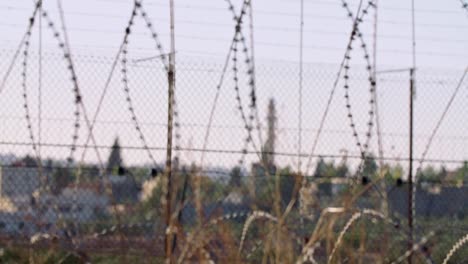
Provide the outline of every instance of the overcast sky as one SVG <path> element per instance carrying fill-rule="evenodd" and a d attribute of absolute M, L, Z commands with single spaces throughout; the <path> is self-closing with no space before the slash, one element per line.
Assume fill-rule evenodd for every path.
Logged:
<path fill-rule="evenodd" d="M 177 94 L 182 125 L 181 134 L 183 147 L 200 148 L 223 62 L 226 57 L 234 31 L 234 24 L 226 0 L 175 0 L 176 49 L 178 67 Z M 442 112 L 468 63 L 468 10 L 462 9 L 460 0 L 416 0 L 416 59 L 418 71 L 418 88 L 416 108 L 417 157 L 421 154 L 428 137 Z M 264 118 L 268 98 L 273 97 L 277 100 L 279 120 L 279 142 L 278 151 L 292 153 L 297 152 L 298 101 L 300 0 L 254 0 L 253 4 L 255 51 L 257 66 L 260 117 Z M 96 109 L 99 96 L 122 38 L 133 4 L 131 0 L 63 0 L 68 31 L 85 102 L 91 117 Z M 310 150 L 329 93 L 345 50 L 352 24 L 339 0 L 304 0 L 304 79 L 303 152 Z M 71 143 L 73 109 L 70 83 L 67 77 L 66 67 L 51 33 L 44 26 L 43 39 L 44 58 L 43 83 L 42 142 L 66 144 Z M 150 146 L 164 147 L 166 115 L 166 80 L 158 60 L 131 65 L 131 79 L 132 95 L 140 121 L 146 125 L 143 130 Z M 377 70 L 408 68 L 412 66 L 411 39 L 411 0 L 380 1 L 378 12 Z M 379 75 L 379 93 L 385 154 L 389 156 L 404 158 L 407 154 L 408 73 Z M 95 130 L 99 145 L 111 145 L 114 136 L 121 136 L 123 145 L 142 146 L 131 123 L 122 89 L 120 70 L 117 70 L 99 117 L 101 121 Z M 429 156 L 433 158 L 463 160 L 468 158 L 468 128 L 467 111 L 468 91 L 466 79 L 464 85 L 453 105 Z M 209 148 L 240 151 L 245 137 L 233 90 L 232 78 L 229 74 L 222 90 Z M 33 0 L 4 0 L 0 3 L 1 51 L 0 72 L 3 76 L 16 48 L 24 33 L 33 7 Z M 20 73 L 22 68 L 18 62 L 0 99 L 3 123 L 1 131 L 4 142 L 29 142 L 24 115 Z M 340 83 L 326 127 L 326 131 L 317 151 L 321 154 L 339 155 L 343 150 L 356 153 L 344 106 L 343 89 Z M 363 56 L 356 43 L 352 66 L 356 76 L 353 80 L 356 88 L 352 94 L 361 138 L 365 133 L 368 94 Z M 145 0 L 144 5 L 166 50 L 169 46 L 169 1 Z M 138 19 L 130 40 L 130 58 L 134 60 L 151 57 L 158 54 L 144 24 Z M 38 32 L 37 25 L 33 32 L 28 85 L 32 116 L 38 116 L 37 70 Z M 361 28 L 372 53 L 374 12 L 372 8 Z M 209 164 L 235 164 L 240 155 L 226 155 L 214 154 L 209 157 Z M 24 153 L 30 150 L 30 146 L 1 145 L 2 153 L 11 152 Z M 125 154 L 131 162 L 148 161 L 143 151 L 129 151 Z M 43 1 L 53 20 L 59 24 L 56 1 Z M 44 148 L 45 156 L 66 157 L 67 149 Z M 241 87 L 244 101 L 248 100 L 248 87 L 243 73 Z M 188 161 L 200 159 L 198 153 L 184 153 L 183 157 Z M 162 162 L 164 152 L 155 150 L 154 155 Z M 349 6 L 356 11 L 359 0 L 352 0 Z M 96 157 L 90 152 L 86 160 L 95 161 Z M 292 163 L 292 158 L 284 157 L 283 163 Z M 237 12 L 242 1 L 234 1 Z M 85 134 L 83 130 L 79 137 L 82 144 Z M 376 153 L 376 143 L 372 142 L 372 151 Z M 102 149 L 102 155 L 107 155 L 108 150 Z M 246 27 L 244 33 L 250 35 Z M 37 134 L 38 123 L 34 127 Z"/>
<path fill-rule="evenodd" d="M 418 65 L 422 67 L 443 67 L 453 69 L 466 67 L 468 36 L 467 11 L 462 10 L 460 0 L 430 1 L 416 1 L 416 32 Z M 227 0 L 206 0 L 198 1 L 176 0 L 176 35 L 177 51 L 182 54 L 224 57 L 229 41 L 232 37 L 233 25 L 232 16 L 228 10 Z M 122 37 L 122 32 L 130 14 L 133 1 L 127 0 L 83 0 L 81 1 L 63 1 L 72 43 L 75 50 L 98 53 L 113 53 Z M 255 42 L 259 59 L 297 61 L 298 57 L 300 1 L 258 0 L 254 2 Z M 304 0 L 305 26 L 304 44 L 305 48 L 304 59 L 309 62 L 323 62 L 336 63 L 342 55 L 346 39 L 351 27 L 351 22 L 347 17 L 340 0 Z M 409 66 L 411 61 L 411 1 L 397 0 L 395 1 L 380 1 L 378 22 L 378 44 L 379 64 L 387 66 Z M 32 0 L 3 0 L 0 6 L 2 31 L 9 34 L 2 34 L 1 40 L 5 42 L 4 47 L 15 47 L 23 32 L 31 12 Z M 145 6 L 163 40 L 168 48 L 169 18 L 169 1 L 145 0 Z M 364 34 L 371 43 L 373 18 L 373 11 L 365 19 Z M 51 10 L 57 23 L 56 1 L 44 1 L 45 8 Z M 349 2 L 354 11 L 359 1 L 355 0 Z M 242 1 L 233 1 L 239 10 Z M 150 54 L 154 51 L 142 49 Z"/>

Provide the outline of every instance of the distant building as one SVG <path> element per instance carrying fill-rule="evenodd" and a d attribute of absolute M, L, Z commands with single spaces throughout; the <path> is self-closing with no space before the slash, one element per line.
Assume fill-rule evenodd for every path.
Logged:
<path fill-rule="evenodd" d="M 100 193 L 97 188 L 80 188 L 66 187 L 62 192 L 57 198 L 57 202 L 60 212 L 64 218 L 69 219 L 73 219 L 79 222 L 85 222 L 95 220 L 99 215 L 103 215 L 107 214 L 107 206 L 109 202 L 108 197 L 104 193 Z"/>
<path fill-rule="evenodd" d="M 40 177 L 39 172 L 37 168 L 11 167 L 0 167 L 0 198 L 30 197 L 40 186 Z"/>
<path fill-rule="evenodd" d="M 156 177 L 143 182 L 141 194 L 140 192 L 140 200 L 144 202 L 149 200 L 153 195 L 155 189 L 159 187 L 161 184 L 161 177 Z"/>
<path fill-rule="evenodd" d="M 132 176 L 128 175 L 122 175 L 124 176 L 116 175 L 110 175 L 109 178 L 112 188 L 112 193 L 114 201 L 119 204 L 124 203 L 134 203 L 139 201 L 141 186 L 136 183 Z"/>
<path fill-rule="evenodd" d="M 40 176 L 37 168 L 15 167 L 0 167 L 0 212 L 8 212 L 13 213 L 19 211 L 25 211 L 30 208 L 34 193 L 40 189 Z"/>

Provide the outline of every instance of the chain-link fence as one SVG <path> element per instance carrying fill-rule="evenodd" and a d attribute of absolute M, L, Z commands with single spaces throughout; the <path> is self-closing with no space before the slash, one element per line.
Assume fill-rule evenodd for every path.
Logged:
<path fill-rule="evenodd" d="M 407 224 L 411 201 L 408 191 L 410 70 L 377 72 L 375 95 L 365 66 L 349 64 L 330 98 L 339 65 L 304 64 L 302 97 L 297 93 L 299 70 L 298 64 L 283 62 L 257 62 L 254 75 L 249 64 L 231 61 L 226 72 L 219 60 L 179 56 L 177 61 L 173 157 L 170 194 L 172 207 L 171 228 L 167 228 L 164 215 L 168 111 L 167 75 L 159 57 L 146 59 L 133 55 L 131 46 L 125 61 L 118 61 L 114 74 L 109 76 L 114 58 L 75 54 L 73 60 L 80 92 L 79 99 L 74 92 L 74 80 L 69 78 L 69 66 L 63 56 L 55 53 L 36 54 L 31 52 L 19 58 L 1 94 L 0 185 L 0 242 L 4 249 L 2 258 L 25 260 L 35 257 L 57 262 L 62 258 L 88 259 L 96 262 L 112 258 L 129 262 L 163 261 L 168 237 L 173 237 L 171 247 L 178 261 L 257 262 L 261 261 L 286 263 L 305 258 L 312 262 L 386 263 L 399 260 L 407 251 L 410 234 L 413 238 L 415 260 L 441 262 L 455 243 L 468 233 L 467 206 L 468 159 L 467 78 L 460 79 L 463 73 L 420 69 L 417 74 L 414 114 L 415 219 L 412 231 Z M 13 51 L 2 50 L 0 72 L 6 73 Z M 465 264 L 468 255 L 461 249 L 452 259 Z M 252 96 L 252 76 L 255 76 L 255 96 Z M 323 112 L 329 106 L 329 110 L 322 127 Z M 297 115 L 302 100 L 302 117 Z"/>

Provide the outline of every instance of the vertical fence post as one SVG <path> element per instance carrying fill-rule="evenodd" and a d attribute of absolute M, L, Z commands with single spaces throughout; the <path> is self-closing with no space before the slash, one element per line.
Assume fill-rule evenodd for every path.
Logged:
<path fill-rule="evenodd" d="M 413 202 L 413 142 L 413 134 L 414 126 L 413 128 L 414 114 L 414 104 L 413 106 L 414 100 L 414 67 L 410 71 L 410 93 L 409 100 L 410 98 L 409 105 L 409 162 L 408 185 L 408 225 L 409 229 L 408 238 L 408 250 L 412 251 L 413 245 L 413 210 L 415 210 Z M 412 254 L 408 258 L 408 263 L 412 264 Z"/>
<path fill-rule="evenodd" d="M 166 228 L 171 227 L 171 219 L 172 211 L 171 207 L 172 201 L 172 151 L 173 125 L 174 103 L 175 77 L 175 48 L 174 25 L 174 0 L 170 0 L 170 21 L 171 43 L 171 50 L 169 56 L 168 83 L 168 119 L 167 136 L 166 169 L 167 184 L 166 201 L 165 218 Z M 173 241 L 172 231 L 167 233 L 167 228 L 165 234 L 165 247 L 166 259 L 172 264 L 172 239 Z"/>

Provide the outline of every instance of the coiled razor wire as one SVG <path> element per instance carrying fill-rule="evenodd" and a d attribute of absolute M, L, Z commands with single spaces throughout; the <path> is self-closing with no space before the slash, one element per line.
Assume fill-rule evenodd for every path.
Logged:
<path fill-rule="evenodd" d="M 318 130 L 313 142 L 310 152 L 308 156 L 307 161 L 305 172 L 305 175 L 308 175 L 310 170 L 312 166 L 312 158 L 314 157 L 315 151 L 317 146 L 325 124 L 330 108 L 332 102 L 340 79 L 341 78 L 345 68 L 345 65 L 350 58 L 349 54 L 351 50 L 350 49 L 355 39 L 355 35 L 357 35 L 358 25 L 363 22 L 362 18 L 365 14 L 364 13 L 360 15 L 360 11 L 362 6 L 362 0 L 361 0 L 358 9 L 357 14 L 354 18 L 352 30 L 348 43 L 347 42 L 345 53 L 343 57 L 337 74 L 328 98 L 326 106 L 323 114 L 321 118 Z M 369 3 L 368 8 L 375 5 Z M 303 181 L 306 181 L 305 176 Z M 350 18 L 353 18 L 352 14 Z M 371 84 L 372 87 L 372 81 Z"/>
<path fill-rule="evenodd" d="M 351 35 L 351 39 L 347 48 L 344 63 L 344 73 L 343 77 L 344 81 L 345 99 L 348 119 L 356 144 L 360 151 L 361 155 L 361 161 L 358 167 L 356 174 L 359 177 L 364 167 L 371 138 L 374 124 L 375 108 L 375 97 L 376 83 L 370 58 L 366 43 L 362 33 L 359 29 L 359 24 L 363 22 L 364 16 L 368 14 L 370 8 L 375 8 L 375 5 L 373 1 L 369 1 L 366 7 L 363 8 L 361 14 L 358 9 L 356 17 L 350 9 L 346 1 L 342 0 L 342 5 L 348 13 L 348 15 L 354 22 L 353 29 Z M 350 77 L 350 68 L 351 56 L 353 48 L 353 43 L 357 36 L 362 44 L 360 46 L 364 53 L 364 58 L 368 75 L 368 80 L 370 85 L 369 92 L 370 96 L 369 103 L 369 109 L 368 114 L 369 118 L 367 122 L 367 130 L 364 141 L 361 141 L 357 130 L 357 125 L 355 121 L 350 100 L 350 85 L 349 81 Z"/>
<path fill-rule="evenodd" d="M 355 17 L 346 0 L 342 0 L 342 5 L 348 14 L 348 17 L 355 23 L 351 35 L 351 40 L 349 43 L 345 57 L 344 66 L 344 85 L 346 106 L 348 118 L 350 122 L 350 125 L 356 144 L 360 151 L 361 155 L 361 160 L 356 171 L 356 178 L 363 176 L 362 181 L 365 186 L 368 179 L 366 175 L 362 175 L 368 155 L 367 154 L 372 137 L 372 133 L 374 125 L 374 117 L 376 117 L 376 112 L 377 108 L 376 101 L 376 79 L 368 50 L 368 46 L 365 41 L 362 33 L 359 28 L 359 24 L 363 22 L 365 17 L 371 8 L 377 9 L 376 8 L 375 0 L 367 2 L 366 6 L 362 9 L 361 16 L 359 16 L 359 9 Z M 360 47 L 363 51 L 366 68 L 368 74 L 369 90 L 370 97 L 369 102 L 369 109 L 368 114 L 369 118 L 367 122 L 367 130 L 364 141 L 361 141 L 357 130 L 357 125 L 355 121 L 350 100 L 350 86 L 349 82 L 350 76 L 349 72 L 350 68 L 351 55 L 353 48 L 353 43 L 356 37 L 359 38 L 361 44 Z M 379 188 L 379 186 L 371 183 L 372 186 L 383 199 L 384 196 Z"/>
<path fill-rule="evenodd" d="M 277 218 L 266 212 L 262 211 L 254 211 L 247 219 L 242 230 L 242 234 L 240 243 L 238 251 L 241 253 L 245 240 L 248 231 L 251 224 L 257 219 L 265 219 L 270 221 L 277 222 L 278 220 Z"/>
<path fill-rule="evenodd" d="M 328 260 L 328 263 L 330 263 L 332 259 L 344 236 L 354 222 L 363 216 L 368 216 L 372 218 L 379 218 L 384 222 L 394 227 L 406 235 L 410 231 L 405 229 L 400 225 L 398 220 L 394 220 L 380 212 L 372 209 L 365 208 L 360 210 L 356 211 L 347 222 L 344 227 L 341 231 L 336 243 Z M 310 257 L 310 252 L 318 241 L 319 230 L 324 222 L 324 217 L 330 214 L 342 214 L 346 212 L 345 208 L 341 207 L 328 207 L 323 210 L 310 238 L 306 245 L 302 248 L 300 256 L 298 258 L 296 263 L 303 263 L 307 261 Z M 428 236 L 422 239 L 422 243 L 425 244 L 428 238 L 435 234 L 435 231 L 432 231 Z M 419 250 L 420 244 L 411 251 L 411 252 Z M 408 253 L 406 252 L 399 258 L 407 258 L 403 257 Z"/>
<path fill-rule="evenodd" d="M 128 110 L 131 116 L 132 121 L 137 132 L 140 140 L 143 146 L 147 152 L 148 156 L 153 164 L 156 165 L 157 163 L 151 151 L 150 150 L 145 137 L 142 131 L 142 128 L 138 120 L 130 93 L 130 90 L 128 82 L 128 68 L 127 66 L 128 62 L 127 55 L 128 51 L 129 39 L 134 21 L 138 11 L 140 11 L 141 3 L 137 1 L 135 1 L 133 10 L 128 25 L 125 30 L 125 34 L 122 49 L 121 68 L 122 66 L 122 81 L 127 103 L 128 105 Z M 165 60 L 165 54 L 161 55 L 161 60 Z M 164 67 L 168 72 L 168 66 L 164 62 Z M 141 13 L 142 16 L 145 17 L 147 13 Z M 157 47 L 162 48 L 158 41 Z M 157 39 L 157 35 L 151 35 L 156 39 Z M 147 26 L 149 27 L 150 23 L 148 21 Z"/>
<path fill-rule="evenodd" d="M 346 104 L 348 111 L 348 116 L 350 120 L 350 125 L 353 131 L 353 135 L 361 152 L 361 162 L 356 173 L 359 175 L 366 158 L 364 150 L 367 151 L 370 141 L 372 133 L 375 99 L 375 88 L 376 84 L 371 66 L 366 44 L 359 30 L 359 24 L 363 22 L 363 18 L 371 7 L 375 7 L 374 1 L 369 1 L 361 14 L 361 10 L 363 2 L 362 0 L 359 2 L 359 6 L 355 17 L 349 8 L 347 3 L 343 0 L 343 7 L 347 10 L 349 18 L 353 19 L 353 25 L 352 30 L 340 67 L 329 95 L 325 109 L 320 122 L 318 131 L 314 139 L 310 153 L 308 156 L 305 172 L 306 176 L 312 166 L 312 160 L 328 115 L 330 107 L 334 97 L 339 80 L 344 71 L 345 87 L 345 93 Z M 368 129 L 364 146 L 365 148 L 363 149 L 357 133 L 356 127 L 351 110 L 351 106 L 349 103 L 349 85 L 346 84 L 349 77 L 348 73 L 350 68 L 349 63 L 351 59 L 350 55 L 355 36 L 359 37 L 361 41 L 361 47 L 364 51 L 364 57 L 367 64 L 366 68 L 369 73 L 370 92 L 371 98 L 369 102 L 370 106 L 369 114 Z M 304 176 L 301 185 L 305 187 L 307 179 Z"/>
<path fill-rule="evenodd" d="M 130 92 L 128 72 L 128 57 L 127 59 L 129 41 L 133 25 L 138 12 L 139 12 L 146 24 L 146 26 L 155 42 L 155 45 L 160 54 L 160 59 L 163 65 L 165 72 L 169 74 L 169 66 L 164 53 L 162 45 L 156 32 L 153 27 L 153 24 L 144 9 L 141 1 L 135 0 L 130 19 L 126 28 L 121 52 L 122 56 L 121 60 L 123 89 L 125 94 L 129 112 L 136 131 L 137 131 L 139 138 L 150 159 L 154 166 L 158 165 L 149 147 L 136 113 L 132 98 Z M 179 143 L 180 139 L 180 131 L 179 133 L 180 125 L 178 120 L 179 116 L 177 110 L 174 114 L 176 120 L 174 123 L 170 122 L 167 126 L 175 126 L 176 130 L 176 145 L 175 147 L 177 155 L 180 149 Z M 167 184 L 163 184 L 163 193 L 161 202 L 162 206 L 161 210 L 164 210 L 165 204 L 169 201 L 166 201 L 166 195 L 170 190 L 167 189 Z M 175 104 L 175 95 L 170 103 Z M 168 137 L 172 137 L 174 135 L 168 135 Z"/>
<path fill-rule="evenodd" d="M 238 62 L 237 64 L 238 58 L 237 56 L 238 52 L 238 36 L 236 35 L 234 39 L 234 45 L 232 48 L 233 54 L 232 58 L 232 62 L 233 66 L 232 65 L 233 74 L 234 88 L 236 96 L 237 107 L 239 111 L 247 133 L 242 151 L 242 155 L 238 162 L 240 167 L 242 166 L 247 153 L 249 143 L 253 140 L 251 135 L 252 127 L 252 120 L 247 120 L 243 107 L 240 91 L 239 85 L 238 68 Z M 238 27 L 237 30 L 241 30 Z"/>
<path fill-rule="evenodd" d="M 343 6 L 348 13 L 348 15 L 352 20 L 356 22 L 351 34 L 351 40 L 347 48 L 347 55 L 345 56 L 344 71 L 343 79 L 344 79 L 345 96 L 346 106 L 348 113 L 348 117 L 350 122 L 350 126 L 353 132 L 353 137 L 355 138 L 356 144 L 360 151 L 363 158 L 364 158 L 368 150 L 370 141 L 372 136 L 375 103 L 374 99 L 375 87 L 376 83 L 372 71 L 372 67 L 366 42 L 364 40 L 363 35 L 359 29 L 359 23 L 363 23 L 363 17 L 367 14 L 369 9 L 374 6 L 373 2 L 368 2 L 368 4 L 362 11 L 361 17 L 358 12 L 355 18 L 351 10 L 350 10 L 346 1 L 342 0 Z M 362 143 L 357 130 L 357 125 L 355 121 L 350 100 L 350 86 L 349 82 L 350 76 L 350 69 L 351 55 L 353 48 L 353 44 L 357 35 L 361 43 L 361 47 L 364 53 L 364 57 L 366 64 L 366 69 L 368 73 L 370 86 L 369 91 L 371 97 L 369 101 L 369 113 L 368 111 L 369 119 L 367 125 L 368 128 L 365 139 Z"/>
<path fill-rule="evenodd" d="M 243 153 L 239 161 L 239 165 L 242 166 L 247 153 L 249 143 L 251 143 L 260 161 L 262 161 L 261 165 L 264 166 L 267 176 L 270 176 L 270 172 L 268 168 L 268 164 L 263 164 L 263 160 L 252 136 L 252 132 L 255 119 L 256 119 L 258 135 L 260 143 L 260 150 L 262 150 L 262 145 L 263 145 L 261 133 L 261 127 L 258 115 L 255 80 L 254 65 L 253 58 L 249 57 L 248 49 L 245 38 L 242 32 L 243 17 L 246 13 L 246 7 L 252 8 L 250 1 L 244 1 L 244 4 L 241 9 L 240 15 L 236 16 L 235 9 L 231 1 L 227 0 L 229 6 L 229 10 L 233 13 L 233 20 L 237 22 L 235 28 L 235 33 L 231 47 L 231 50 L 233 54 L 233 77 L 235 85 L 236 99 L 241 117 L 247 134 L 242 152 Z M 238 44 L 239 40 L 242 44 L 242 49 L 245 56 L 245 62 L 248 68 L 247 73 L 249 77 L 250 94 L 250 103 L 249 107 L 250 111 L 248 120 L 244 111 L 239 91 L 238 78 L 237 56 L 238 48 Z M 295 202 L 295 195 L 293 195 L 288 205 L 283 217 L 287 215 Z M 229 58 L 231 53 L 228 53 L 228 60 Z"/>
<path fill-rule="evenodd" d="M 466 235 L 457 241 L 452 247 L 449 251 L 445 258 L 444 259 L 443 264 L 447 264 L 453 255 L 462 247 L 466 244 L 468 243 L 468 234 L 466 234 Z"/>
<path fill-rule="evenodd" d="M 202 152 L 200 160 L 200 172 L 204 171 L 203 170 L 205 160 L 205 156 L 208 145 L 212 125 L 217 105 L 221 90 L 231 57 L 236 41 L 238 37 L 243 17 L 246 13 L 245 9 L 249 6 L 250 0 L 244 0 L 241 9 L 240 14 L 236 20 L 236 29 L 227 54 L 221 74 L 218 84 L 217 84 L 215 97 L 211 108 L 207 126 L 203 142 Z M 200 192 L 201 188 L 200 175 L 197 174 L 195 177 L 194 186 L 194 192 L 195 206 L 198 218 L 201 221 L 203 217 L 202 214 L 201 196 Z M 250 129 L 247 129 L 250 139 L 251 137 Z M 255 149 L 256 149 L 254 142 L 255 141 L 251 141 Z M 245 127 L 250 127 L 247 123 Z"/>
<path fill-rule="evenodd" d="M 79 87 L 78 80 L 73 63 L 70 50 L 67 44 L 66 38 L 66 30 L 64 33 L 65 40 L 62 39 L 60 34 L 55 25 L 45 11 L 41 13 L 46 20 L 46 22 L 53 33 L 54 38 L 57 40 L 59 48 L 62 50 L 64 58 L 67 64 L 67 68 L 70 72 L 72 82 L 74 86 L 73 90 L 74 96 L 75 109 L 74 116 L 75 116 L 74 129 L 72 137 L 72 144 L 70 148 L 70 153 L 67 159 L 68 168 L 72 169 L 74 157 L 76 150 L 80 126 L 80 105 L 82 102 L 82 98 Z M 76 220 L 77 202 L 77 191 L 78 185 L 80 181 L 80 176 L 78 173 L 77 178 L 77 183 L 75 186 L 72 198 L 72 218 Z M 71 224 L 76 231 L 80 230 L 76 226 L 76 221 Z"/>
<path fill-rule="evenodd" d="M 164 65 L 164 69 L 168 72 L 169 70 L 168 65 L 165 59 L 166 58 L 162 44 L 159 39 L 157 32 L 154 28 L 153 24 L 147 13 L 142 5 L 140 5 L 141 15 L 146 23 L 146 25 L 152 37 L 156 44 L 156 48 L 159 52 L 161 54 L 160 58 Z M 180 123 L 180 119 L 177 101 L 176 96 L 175 89 L 172 103 L 174 107 L 174 124 L 173 124 L 175 132 L 175 143 L 176 157 L 179 157 L 179 153 L 181 149 L 180 142 L 181 138 L 180 127 L 181 129 Z M 173 57 L 176 54 L 172 54 Z"/>
<path fill-rule="evenodd" d="M 240 255 L 250 226 L 256 219 L 265 219 L 270 221 L 277 222 L 277 218 L 266 212 L 262 211 L 253 211 L 251 212 L 237 212 L 229 214 L 210 220 L 204 228 L 207 229 L 212 226 L 215 226 L 223 222 L 235 219 L 242 218 L 246 218 L 242 232 L 239 249 L 238 250 Z M 193 248 L 185 247 L 181 254 L 179 258 L 178 263 L 183 263 L 184 259 L 192 257 L 196 251 L 209 243 L 211 239 L 198 236 L 196 237 L 197 233 L 193 233 L 188 236 L 187 245 L 195 245 Z M 293 235 L 295 242 L 300 245 L 301 239 L 293 233 L 290 234 Z"/>
<path fill-rule="evenodd" d="M 39 173 L 41 174 L 42 161 L 36 143 L 35 144 L 34 131 L 32 125 L 29 105 L 28 101 L 27 78 L 27 73 L 28 59 L 30 44 L 30 39 L 36 18 L 38 14 L 45 18 L 47 23 L 48 28 L 52 31 L 53 37 L 57 40 L 59 48 L 62 50 L 64 59 L 67 63 L 67 69 L 70 73 L 73 86 L 74 99 L 75 109 L 74 113 L 75 119 L 73 126 L 72 143 L 70 147 L 70 153 L 67 159 L 67 167 L 69 170 L 72 166 L 74 153 L 76 149 L 80 124 L 80 111 L 79 104 L 81 101 L 81 97 L 74 68 L 69 53 L 63 40 L 61 39 L 59 31 L 56 29 L 55 25 L 48 15 L 47 12 L 42 10 L 42 1 L 38 1 L 35 5 L 35 10 L 29 20 L 29 24 L 23 44 L 24 48 L 23 54 L 24 56 L 22 66 L 22 81 L 25 116 L 30 137 L 33 149 L 36 153 L 39 165 Z M 50 184 L 48 184 L 48 179 L 40 175 L 41 178 L 42 192 L 51 193 Z M 54 210 L 57 215 L 59 221 L 63 220 L 63 215 L 57 205 L 58 201 L 54 201 L 53 206 Z M 74 211 L 76 204 L 76 195 L 72 202 L 72 210 Z M 42 196 L 40 192 L 38 199 L 40 200 Z"/>
<path fill-rule="evenodd" d="M 335 254 L 337 250 L 340 246 L 344 236 L 355 221 L 364 216 L 376 217 L 381 219 L 385 221 L 388 221 L 386 217 L 381 213 L 377 211 L 369 209 L 363 209 L 362 211 L 354 213 L 352 216 L 345 225 L 344 227 L 340 233 L 329 257 L 327 263 L 331 263 Z"/>
<path fill-rule="evenodd" d="M 396 260 L 390 263 L 394 264 L 398 264 L 403 262 L 415 252 L 417 251 L 424 245 L 429 241 L 429 239 L 435 235 L 435 232 L 430 232 L 428 235 L 423 237 L 418 243 L 414 244 L 412 248 L 408 250 Z"/>
<path fill-rule="evenodd" d="M 24 102 L 23 106 L 25 111 L 25 117 L 27 124 L 27 128 L 29 133 L 29 137 L 31 141 L 33 151 L 35 152 L 39 164 L 40 162 L 40 157 L 39 153 L 34 136 L 34 131 L 33 131 L 28 100 L 27 79 L 27 70 L 30 41 L 32 29 L 34 25 L 36 13 L 34 13 L 34 16 L 29 19 L 29 24 L 28 28 L 24 42 L 23 59 L 22 66 L 22 74 L 21 72 L 22 80 L 21 85 L 23 89 L 23 95 Z M 38 10 L 41 7 L 37 7 Z"/>
<path fill-rule="evenodd" d="M 31 118 L 30 109 L 28 100 L 27 79 L 27 69 L 29 54 L 30 40 L 36 17 L 38 14 L 41 15 L 42 1 L 38 1 L 35 6 L 33 13 L 33 15 L 29 18 L 29 22 L 25 36 L 23 40 L 23 53 L 22 70 L 21 74 L 22 78 L 21 84 L 22 88 L 23 105 L 25 113 L 25 117 L 27 124 L 27 128 L 31 142 L 31 145 L 35 155 L 38 167 L 39 176 L 40 180 L 41 192 L 47 189 L 48 184 L 47 181 L 47 177 L 44 177 L 42 170 L 42 162 L 39 150 L 37 146 L 35 141 Z M 41 197 L 41 193 L 39 193 L 39 201 Z"/>
<path fill-rule="evenodd" d="M 155 47 L 160 54 L 159 58 L 163 65 L 165 72 L 169 72 L 169 66 L 167 60 L 162 44 L 150 18 L 144 8 L 141 1 L 135 1 L 131 17 L 125 30 L 125 34 L 121 52 L 122 54 L 121 62 L 122 70 L 122 80 L 124 87 L 124 91 L 126 96 L 126 100 L 128 104 L 128 109 L 131 115 L 131 118 L 136 130 L 143 145 L 146 150 L 151 161 L 156 165 L 155 159 L 150 150 L 145 137 L 142 131 L 142 127 L 138 120 L 130 93 L 128 71 L 128 63 L 129 61 L 127 57 L 128 53 L 129 38 L 132 32 L 132 27 L 134 24 L 136 15 L 137 17 L 137 12 L 139 12 L 146 25 L 146 27 L 149 31 L 151 36 L 155 43 Z M 174 96 L 173 103 L 175 109 L 174 114 L 174 124 L 167 124 L 170 125 L 174 125 L 175 129 L 175 136 L 176 142 L 175 146 L 176 152 L 180 150 L 179 140 L 181 138 L 179 130 L 180 130 L 179 113 L 176 107 L 177 106 L 175 97 Z"/>
<path fill-rule="evenodd" d="M 254 59 L 249 53 L 249 49 L 244 35 L 242 29 L 242 22 L 243 24 L 242 16 L 244 16 L 246 11 L 241 11 L 241 13 L 238 17 L 233 3 L 229 0 L 226 0 L 229 6 L 229 10 L 231 11 L 234 21 L 237 22 L 235 27 L 236 33 L 233 40 L 235 45 L 232 48 L 233 54 L 233 70 L 236 93 L 236 99 L 239 111 L 247 133 L 243 149 L 242 150 L 243 154 L 239 161 L 239 165 L 242 166 L 248 149 L 249 142 L 253 141 L 252 134 L 253 127 L 255 121 L 258 134 L 259 146 L 263 145 L 262 133 L 261 128 L 261 124 L 258 113 L 255 76 Z M 248 81 L 248 85 L 250 88 L 249 99 L 250 97 L 249 111 L 248 118 L 247 118 L 243 108 L 243 104 L 241 102 L 238 83 L 237 53 L 239 49 L 242 49 L 245 58 L 245 62 L 247 69 Z M 252 9 L 251 2 L 248 2 L 246 8 Z M 241 42 L 242 48 L 238 47 L 239 42 Z"/>
<path fill-rule="evenodd" d="M 214 116 L 222 86 L 223 86 L 224 80 L 234 48 L 237 44 L 239 35 L 241 30 L 242 20 L 245 14 L 246 14 L 246 10 L 250 3 L 250 0 L 244 0 L 241 8 L 240 15 L 235 17 L 236 24 L 235 27 L 235 32 L 230 45 L 224 64 L 219 81 L 216 88 L 216 93 L 213 104 L 211 109 L 207 127 L 205 134 L 203 146 L 203 150 L 204 150 L 202 154 L 200 164 L 201 168 L 203 168 L 204 164 L 205 153 L 207 148 Z M 234 11 L 234 6 L 230 3 L 229 7 L 230 11 Z M 244 124 L 246 128 L 251 127 L 247 124 Z M 253 96 L 252 95 L 251 100 L 257 100 Z M 250 129 L 247 130 L 250 136 Z"/>
<path fill-rule="evenodd" d="M 140 0 L 140 5 L 139 7 L 140 13 L 145 22 L 147 27 L 150 32 L 151 36 L 155 42 L 155 46 L 158 51 L 161 55 L 160 58 L 163 64 L 164 69 L 168 74 L 169 68 L 161 41 L 159 39 L 157 32 L 154 28 L 154 26 L 150 18 L 144 8 L 141 4 L 143 0 Z M 174 107 L 174 124 L 173 124 L 175 132 L 175 143 L 176 157 L 179 157 L 179 153 L 181 148 L 180 145 L 181 134 L 180 133 L 180 123 L 178 105 L 177 103 L 175 89 L 174 91 L 174 95 L 172 103 Z M 173 53 L 172 56 L 176 56 Z"/>
<path fill-rule="evenodd" d="M 188 255 L 192 254 L 196 249 L 200 247 L 200 243 L 197 243 L 203 238 L 199 234 L 199 229 L 194 231 L 188 235 L 185 247 L 182 249 L 177 262 L 178 264 L 183 263 Z M 215 226 L 223 222 L 235 219 L 241 218 L 245 218 L 251 215 L 253 212 L 233 212 L 235 213 L 228 214 L 212 219 L 205 224 L 202 228 L 207 229 L 213 226 Z M 194 245 L 194 248 L 191 248 L 192 245 Z"/>

